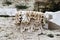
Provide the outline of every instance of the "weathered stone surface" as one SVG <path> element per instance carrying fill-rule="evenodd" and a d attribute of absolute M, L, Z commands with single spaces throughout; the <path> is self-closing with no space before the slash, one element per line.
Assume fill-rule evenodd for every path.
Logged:
<path fill-rule="evenodd" d="M 3 7 L 14 8 L 18 5 L 22 6 L 21 5 L 29 7 L 25 9 L 19 9 L 22 10 L 33 10 L 34 8 L 34 2 L 36 1 L 32 0 L 27 0 L 29 1 L 23 0 L 0 0 L 0 7 Z"/>
<path fill-rule="evenodd" d="M 0 40 L 60 40 L 60 36 L 56 36 L 56 34 L 60 34 L 60 32 L 56 30 L 55 31 L 45 30 L 44 29 L 44 34 L 46 35 L 37 35 L 41 33 L 41 30 L 33 32 L 25 32 L 21 33 L 19 29 L 19 27 L 14 24 L 14 20 L 13 19 L 15 18 L 11 17 L 0 17 Z M 53 34 L 55 36 L 52 38 L 48 37 L 47 34 Z"/>
<path fill-rule="evenodd" d="M 21 5 L 29 7 L 25 9 L 20 9 L 16 8 L 19 10 L 28 10 L 32 11 L 32 10 L 45 12 L 46 11 L 56 11 L 60 10 L 60 6 L 59 3 L 60 5 L 60 0 L 44 0 L 46 1 L 42 0 L 0 0 L 0 7 L 4 7 L 15 8 L 17 5 L 21 6 Z M 41 7 L 37 8 L 38 6 L 43 6 L 45 8 L 39 8 Z M 38 4 L 34 3 L 36 2 L 40 2 Z M 34 7 L 35 4 L 37 7 Z M 42 3 L 43 4 L 41 4 L 41 3 Z M 40 4 L 40 5 L 39 5 L 39 4 Z"/>

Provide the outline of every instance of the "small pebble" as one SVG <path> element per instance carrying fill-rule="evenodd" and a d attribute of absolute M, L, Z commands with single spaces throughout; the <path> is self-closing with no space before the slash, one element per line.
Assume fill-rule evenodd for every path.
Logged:
<path fill-rule="evenodd" d="M 55 37 L 54 36 L 53 34 L 48 34 L 47 36 L 51 38 Z"/>
<path fill-rule="evenodd" d="M 60 36 L 60 34 L 56 34 L 56 36 Z"/>
<path fill-rule="evenodd" d="M 41 34 L 37 34 L 40 35 L 46 35 L 43 33 L 39 33 Z"/>

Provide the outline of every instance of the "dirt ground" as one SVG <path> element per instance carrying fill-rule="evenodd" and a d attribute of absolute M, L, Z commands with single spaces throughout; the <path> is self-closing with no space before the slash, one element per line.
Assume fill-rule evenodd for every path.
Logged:
<path fill-rule="evenodd" d="M 53 31 L 49 30 L 44 30 L 44 33 L 43 31 L 44 34 L 40 34 L 40 29 L 39 31 L 31 32 L 25 32 L 21 33 L 19 29 L 19 27 L 14 24 L 14 20 L 13 17 L 0 17 L 0 40 L 60 40 L 60 31 L 58 30 L 51 30 Z M 50 36 L 48 35 L 51 34 Z"/>

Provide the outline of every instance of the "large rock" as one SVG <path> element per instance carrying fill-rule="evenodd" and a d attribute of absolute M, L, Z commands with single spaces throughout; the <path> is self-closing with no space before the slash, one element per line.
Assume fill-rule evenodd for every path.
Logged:
<path fill-rule="evenodd" d="M 49 27 L 48 25 L 49 29 L 60 29 L 60 17 L 59 19 L 60 15 L 60 11 L 56 11 L 58 12 L 45 12 L 48 14 L 52 15 L 52 18 L 53 19 L 49 20 Z"/>

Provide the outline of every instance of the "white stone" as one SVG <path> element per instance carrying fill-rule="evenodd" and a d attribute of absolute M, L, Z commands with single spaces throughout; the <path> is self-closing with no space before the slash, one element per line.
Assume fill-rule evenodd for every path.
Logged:
<path fill-rule="evenodd" d="M 17 11 L 15 8 L 0 8 L 0 15 L 4 15 L 15 16 L 15 15 Z"/>
<path fill-rule="evenodd" d="M 48 14 L 52 15 L 52 19 L 50 20 L 49 21 L 56 24 L 60 26 L 60 17 L 59 19 L 60 15 L 60 11 L 56 11 L 58 12 L 46 12 L 46 14 Z"/>

